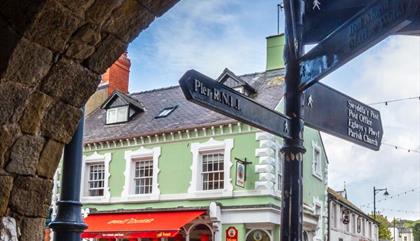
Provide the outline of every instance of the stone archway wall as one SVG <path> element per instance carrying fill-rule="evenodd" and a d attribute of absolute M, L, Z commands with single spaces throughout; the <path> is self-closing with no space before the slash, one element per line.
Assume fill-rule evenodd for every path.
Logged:
<path fill-rule="evenodd" d="M 48 208 L 51 200 L 52 178 L 59 161 L 64 144 L 70 141 L 81 115 L 80 109 L 95 90 L 99 82 L 101 74 L 124 52 L 131 41 L 157 17 L 174 5 L 177 0 L 0 0 L 0 218 L 0 240 L 36 241 L 41 240 Z"/>

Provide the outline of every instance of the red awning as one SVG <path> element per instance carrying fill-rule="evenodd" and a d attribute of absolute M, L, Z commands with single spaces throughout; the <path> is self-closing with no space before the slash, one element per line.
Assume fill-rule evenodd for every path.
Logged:
<path fill-rule="evenodd" d="M 180 228 L 193 220 L 199 216 L 205 213 L 205 211 L 175 211 L 173 212 L 160 212 L 138 213 L 99 214 L 91 214 L 84 220 L 88 227 L 82 234 L 82 238 L 150 238 L 173 237 L 178 233 Z"/>

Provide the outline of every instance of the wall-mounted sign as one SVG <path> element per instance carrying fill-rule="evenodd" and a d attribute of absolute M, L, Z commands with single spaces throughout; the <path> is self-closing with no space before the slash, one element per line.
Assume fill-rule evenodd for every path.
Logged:
<path fill-rule="evenodd" d="M 240 158 L 235 158 L 236 162 L 236 185 L 243 188 L 245 187 L 246 175 L 246 167 L 248 164 L 252 164 L 251 163 L 250 161 L 249 163 L 245 157 L 244 160 L 238 159 Z"/>
<path fill-rule="evenodd" d="M 226 229 L 226 241 L 238 241 L 238 231 L 235 227 L 231 226 Z"/>

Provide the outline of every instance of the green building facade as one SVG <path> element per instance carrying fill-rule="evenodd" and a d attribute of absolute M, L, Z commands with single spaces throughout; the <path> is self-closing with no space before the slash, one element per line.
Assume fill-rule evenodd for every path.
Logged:
<path fill-rule="evenodd" d="M 195 241 L 268 241 L 279 240 L 280 232 L 282 174 L 281 138 L 216 113 L 186 101 L 179 87 L 175 86 L 161 89 L 129 94 L 116 91 L 101 106 L 85 118 L 85 144 L 82 177 L 81 197 L 86 221 L 90 226 L 82 236 L 88 240 L 149 240 L 176 241 L 180 240 Z M 304 194 L 304 240 L 324 240 L 326 236 L 327 220 L 327 173 L 328 162 L 320 134 L 317 130 L 305 128 L 304 136 L 306 152 L 304 156 L 303 174 Z M 217 80 L 266 106 L 281 112 L 284 83 L 284 70 L 280 61 L 277 69 L 274 64 L 266 64 L 271 68 L 264 72 L 238 76 L 226 68 Z M 283 36 L 269 37 L 270 44 L 278 53 L 278 46 L 272 42 L 273 38 L 282 43 Z M 174 225 L 170 229 L 158 221 L 164 214 L 163 223 Z"/>

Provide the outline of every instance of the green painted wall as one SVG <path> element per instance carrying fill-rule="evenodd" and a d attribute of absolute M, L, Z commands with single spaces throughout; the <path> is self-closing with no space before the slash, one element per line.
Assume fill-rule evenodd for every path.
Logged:
<path fill-rule="evenodd" d="M 203 143 L 209 141 L 211 136 L 204 137 L 204 132 L 200 131 L 198 134 L 199 138 L 187 140 L 179 140 L 163 143 L 142 145 L 149 149 L 157 146 L 161 146 L 161 155 L 159 159 L 159 168 L 158 181 L 161 194 L 176 194 L 187 193 L 190 184 L 192 172 L 190 168 L 192 164 L 192 160 L 191 143 Z M 232 165 L 230 171 L 234 190 L 245 190 L 243 189 L 253 190 L 255 181 L 258 177 L 254 170 L 254 166 L 258 161 L 255 155 L 255 150 L 259 144 L 256 140 L 255 133 L 255 129 L 250 129 L 246 125 L 241 128 L 248 131 L 240 133 L 228 134 L 213 138 L 216 140 L 233 139 L 234 146 L 231 152 L 231 157 Z M 123 189 L 125 179 L 124 174 L 126 164 L 125 163 L 124 154 L 126 150 L 137 150 L 140 146 L 135 147 L 120 147 L 97 151 L 101 154 L 112 152 L 112 159 L 110 163 L 110 178 L 109 182 L 110 186 L 111 197 L 120 197 Z M 236 162 L 235 157 L 242 159 L 246 158 L 253 163 L 247 166 L 247 179 L 245 188 L 239 187 L 235 185 L 236 171 Z M 93 151 L 85 152 L 86 157 L 94 153 Z M 238 127 L 234 125 L 233 132 L 236 132 Z M 209 136 L 211 133 L 207 133 Z"/>
<path fill-rule="evenodd" d="M 266 70 L 270 70 L 282 68 L 284 67 L 283 52 L 285 44 L 285 38 L 284 34 L 279 34 L 281 35 L 278 35 L 267 37 L 267 53 L 266 66 Z"/>
<path fill-rule="evenodd" d="M 259 197 L 249 197 L 233 198 L 229 198 L 214 200 L 185 200 L 167 201 L 163 201 L 148 203 L 132 203 L 94 204 L 84 204 L 84 208 L 94 208 L 101 211 L 116 210 L 121 210 L 123 209 L 128 210 L 133 209 L 162 208 L 170 208 L 193 207 L 208 207 L 210 203 L 216 201 L 224 206 L 231 206 L 252 205 L 256 205 L 273 204 L 280 205 L 280 201 L 276 198 L 268 196 L 261 196 Z"/>

